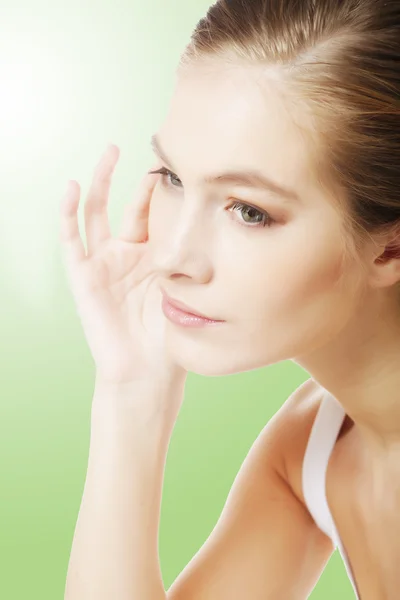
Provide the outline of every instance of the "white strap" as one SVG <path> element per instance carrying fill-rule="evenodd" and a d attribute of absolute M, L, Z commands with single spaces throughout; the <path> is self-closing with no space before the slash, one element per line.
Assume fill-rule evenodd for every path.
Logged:
<path fill-rule="evenodd" d="M 338 545 L 338 540 L 331 513 L 326 499 L 326 473 L 329 460 L 345 417 L 345 411 L 338 401 L 326 391 L 322 400 L 312 427 L 304 457 L 302 471 L 302 479 L 303 493 L 308 509 L 319 528 L 331 538 L 336 548 Z"/>

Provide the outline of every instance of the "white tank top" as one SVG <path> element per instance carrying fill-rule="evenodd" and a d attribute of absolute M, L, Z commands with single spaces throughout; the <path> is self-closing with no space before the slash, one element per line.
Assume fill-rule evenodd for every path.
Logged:
<path fill-rule="evenodd" d="M 336 441 L 346 414 L 341 404 L 330 394 L 326 391 L 313 424 L 304 457 L 302 472 L 302 485 L 303 493 L 308 510 L 319 528 L 331 539 L 335 547 L 339 549 L 349 578 L 354 590 L 356 599 L 360 598 L 349 561 L 335 525 L 326 497 L 326 473 L 329 459 Z"/>

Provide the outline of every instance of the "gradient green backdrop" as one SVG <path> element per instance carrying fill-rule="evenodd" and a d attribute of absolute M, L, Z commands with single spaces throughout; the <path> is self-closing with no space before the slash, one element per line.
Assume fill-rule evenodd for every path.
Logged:
<path fill-rule="evenodd" d="M 193 27 L 211 4 L 208 0 L 130 0 L 3 1 L 0 24 L 0 157 L 1 345 L 1 555 L 0 598 L 6 600 L 62 600 L 72 540 L 84 485 L 88 455 L 90 411 L 95 371 L 65 278 L 58 241 L 60 200 L 69 179 L 78 179 L 85 197 L 95 166 L 109 141 L 117 144 L 121 150 L 110 199 L 110 218 L 113 231 L 118 227 L 124 207 L 152 157 L 149 140 L 162 121 L 174 83 L 175 67 Z M 290 394 L 309 375 L 289 362 L 256 371 L 222 378 L 206 378 L 189 373 L 184 404 L 176 424 L 167 461 L 160 530 L 160 557 L 164 582 L 167 589 L 209 535 L 218 518 L 236 474 L 257 435 Z M 311 596 L 312 600 L 350 599 L 354 597 L 340 555 L 335 551 Z"/>

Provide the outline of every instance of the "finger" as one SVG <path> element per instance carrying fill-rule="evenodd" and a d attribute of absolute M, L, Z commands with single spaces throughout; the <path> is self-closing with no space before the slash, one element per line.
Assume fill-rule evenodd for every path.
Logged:
<path fill-rule="evenodd" d="M 85 218 L 85 226 L 88 256 L 92 256 L 101 245 L 111 237 L 111 233 L 108 216 L 108 202 L 112 176 L 120 154 L 119 149 L 116 145 L 110 144 L 96 167 L 93 178 L 87 197 L 84 208 Z"/>
<path fill-rule="evenodd" d="M 127 294 L 134 290 L 144 282 L 144 280 L 148 280 L 152 276 L 157 276 L 154 266 L 154 262 L 151 249 L 144 245 L 142 255 L 134 268 L 129 271 L 123 278 L 123 287 L 121 287 L 121 294 L 120 301 L 124 300 Z"/>
<path fill-rule="evenodd" d="M 135 200 L 130 204 L 125 207 L 123 219 L 119 235 L 119 239 L 125 241 L 134 243 L 145 242 L 148 238 L 148 222 L 151 198 L 156 184 L 159 178 L 158 176 L 146 174 L 140 182 L 135 195 Z"/>
<path fill-rule="evenodd" d="M 75 181 L 69 181 L 66 192 L 63 197 L 61 205 L 60 239 L 65 260 L 66 260 L 69 271 L 77 264 L 83 262 L 86 258 L 86 252 L 79 230 L 78 218 L 77 214 L 80 197 L 80 185 Z"/>

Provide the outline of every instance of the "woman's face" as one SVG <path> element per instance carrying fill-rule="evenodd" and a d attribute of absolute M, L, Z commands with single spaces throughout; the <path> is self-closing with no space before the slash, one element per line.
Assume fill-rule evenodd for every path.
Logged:
<path fill-rule="evenodd" d="M 210 68 L 197 68 L 178 81 L 166 118 L 156 137 L 169 161 L 160 159 L 155 169 L 165 167 L 174 174 L 158 181 L 152 197 L 149 221 L 149 244 L 153 251 L 160 285 L 169 295 L 213 319 L 223 319 L 224 323 L 199 329 L 182 327 L 169 322 L 166 326 L 167 344 L 173 356 L 187 370 L 203 375 L 216 376 L 246 371 L 312 353 L 330 342 L 344 327 L 356 310 L 360 269 L 347 265 L 343 272 L 340 217 L 315 179 L 308 138 L 295 125 L 272 80 L 268 83 L 268 74 L 263 74 L 263 88 L 257 84 L 256 72 L 249 69 L 227 69 L 214 63 Z M 229 171 L 256 171 L 277 184 L 292 191 L 292 196 L 285 196 L 277 191 L 226 180 L 205 182 L 204 178 L 223 174 Z"/>

